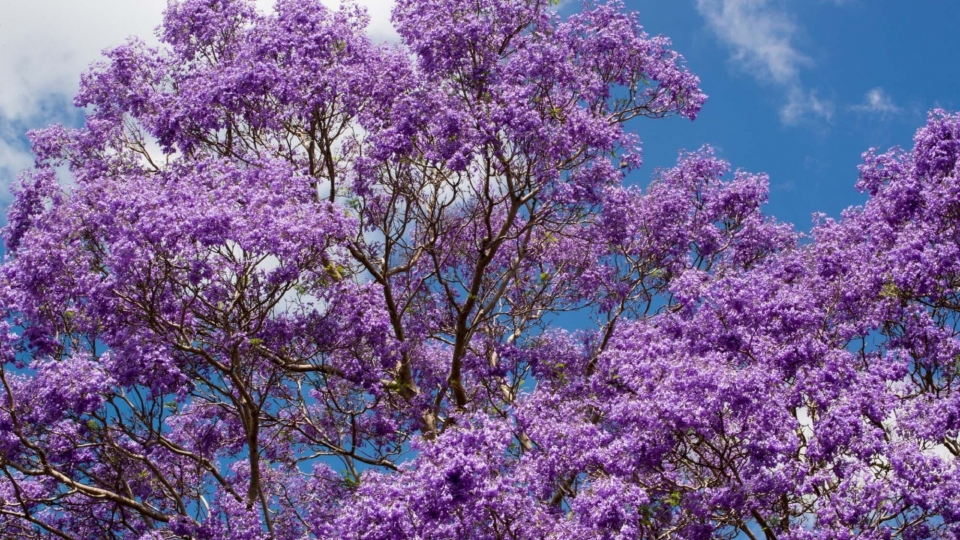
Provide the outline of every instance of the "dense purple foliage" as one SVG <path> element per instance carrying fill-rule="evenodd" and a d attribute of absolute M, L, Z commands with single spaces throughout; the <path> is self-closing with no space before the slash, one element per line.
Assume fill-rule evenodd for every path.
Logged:
<path fill-rule="evenodd" d="M 647 190 L 623 186 L 624 175 L 640 166 L 639 139 L 623 125 L 634 117 L 695 116 L 706 98 L 666 39 L 649 37 L 619 3 L 591 5 L 565 19 L 540 0 L 401 0 L 393 14 L 402 45 L 375 45 L 365 37 L 366 14 L 354 6 L 331 12 L 315 0 L 280 0 L 268 16 L 242 0 L 180 0 L 169 5 L 156 50 L 132 39 L 84 75 L 75 103 L 89 111 L 84 129 L 53 127 L 32 133 L 37 167 L 22 176 L 4 234 L 8 255 L 0 270 L 0 380 L 0 531 L 4 537 L 87 539 L 329 539 L 954 538 L 960 536 L 960 165 L 960 117 L 936 110 L 916 137 L 913 151 L 866 152 L 858 186 L 871 198 L 836 221 L 822 218 L 808 237 L 764 216 L 767 177 L 732 170 L 708 148 L 682 154 L 676 167 L 658 172 Z M 556 329 L 558 317 L 583 323 L 576 334 Z"/>

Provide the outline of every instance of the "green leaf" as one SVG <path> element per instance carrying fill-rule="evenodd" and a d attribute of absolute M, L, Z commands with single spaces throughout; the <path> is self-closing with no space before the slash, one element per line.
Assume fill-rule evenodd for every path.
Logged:
<path fill-rule="evenodd" d="M 880 297 L 885 298 L 903 298 L 904 293 L 897 285 L 891 282 L 888 282 L 883 285 L 880 292 Z"/>

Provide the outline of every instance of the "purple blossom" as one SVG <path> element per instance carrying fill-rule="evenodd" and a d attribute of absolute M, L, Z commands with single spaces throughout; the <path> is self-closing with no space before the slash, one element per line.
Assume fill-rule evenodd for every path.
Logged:
<path fill-rule="evenodd" d="M 8 253 L 0 271 L 0 532 L 19 538 L 255 539 L 348 538 L 606 539 L 653 538 L 951 538 L 960 534 L 960 342 L 957 338 L 960 307 L 960 116 L 934 110 L 911 151 L 865 152 L 857 186 L 871 198 L 838 220 L 821 220 L 806 237 L 762 213 L 770 185 L 766 176 L 733 169 L 708 147 L 680 155 L 676 167 L 656 172 L 648 189 L 624 187 L 625 174 L 641 166 L 639 137 L 623 127 L 632 117 L 696 116 L 706 97 L 666 38 L 648 36 L 620 2 L 589 5 L 565 18 L 538 0 L 401 0 L 392 14 L 402 45 L 373 45 L 364 34 L 368 15 L 352 4 L 333 11 L 317 1 L 280 0 L 269 15 L 243 0 L 180 0 L 169 4 L 155 50 L 134 39 L 110 51 L 84 75 L 75 103 L 89 110 L 83 129 L 53 127 L 32 133 L 37 167 L 22 175 L 3 235 Z M 574 312 L 581 330 L 564 332 L 553 324 Z M 68 189 L 56 181 L 61 169 L 75 181 Z"/>

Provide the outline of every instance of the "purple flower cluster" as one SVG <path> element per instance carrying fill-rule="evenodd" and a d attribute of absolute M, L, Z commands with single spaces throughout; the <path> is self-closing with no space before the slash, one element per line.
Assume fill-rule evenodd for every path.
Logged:
<path fill-rule="evenodd" d="M 769 191 L 767 176 L 734 171 L 706 146 L 658 173 L 647 190 L 623 186 L 624 175 L 640 166 L 640 140 L 623 125 L 635 116 L 694 118 L 706 98 L 666 39 L 647 35 L 619 2 L 592 4 L 564 19 L 543 0 L 400 0 L 392 17 L 403 44 L 375 45 L 365 37 L 366 13 L 351 4 L 332 11 L 315 0 L 282 0 L 266 15 L 244 0 L 178 0 L 168 6 L 157 50 L 132 39 L 85 74 L 75 103 L 88 109 L 86 125 L 76 131 L 57 126 L 31 133 L 37 166 L 22 175 L 3 235 L 7 251 L 0 278 L 0 533 L 12 538 L 183 540 L 325 539 L 956 538 L 960 531 L 960 116 L 935 110 L 910 151 L 866 152 L 858 184 L 870 201 L 801 235 L 760 212 Z M 552 325 L 572 312 L 583 330 L 562 332 Z"/>

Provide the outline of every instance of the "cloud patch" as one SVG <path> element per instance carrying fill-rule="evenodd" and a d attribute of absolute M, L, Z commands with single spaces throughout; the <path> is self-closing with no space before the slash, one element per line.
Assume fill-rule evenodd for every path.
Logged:
<path fill-rule="evenodd" d="M 100 58 L 102 49 L 121 44 L 129 35 L 138 35 L 150 41 L 166 4 L 166 0 L 99 0 L 95 2 L 80 2 L 65 0 L 31 0 L 22 2 L 12 2 L 5 7 L 0 36 L 0 76 L 4 82 L 0 87 L 0 116 L 10 120 L 24 120 L 48 115 L 49 111 L 44 111 L 45 102 L 59 100 L 69 102 L 79 83 L 79 75 L 92 62 Z"/>
<path fill-rule="evenodd" d="M 796 31 L 796 25 L 784 13 L 776 11 L 767 6 L 767 0 L 697 0 L 697 8 L 713 32 L 734 51 L 734 58 L 745 70 L 759 80 L 770 80 L 782 84 L 790 84 L 798 78 L 800 67 L 812 62 L 792 45 L 792 39 Z"/>
<path fill-rule="evenodd" d="M 801 82 L 800 73 L 802 68 L 813 66 L 813 62 L 794 45 L 794 39 L 798 29 L 796 24 L 788 14 L 771 6 L 769 0 L 696 0 L 697 9 L 717 38 L 732 49 L 732 58 L 741 68 L 760 82 L 773 84 L 782 88 L 785 96 L 785 102 L 780 111 L 780 119 L 791 126 L 809 118 L 818 118 L 829 122 L 835 109 L 831 102 L 817 96 L 815 92 L 805 89 Z"/>
<path fill-rule="evenodd" d="M 895 105 L 891 97 L 885 92 L 883 88 L 878 87 L 870 90 L 865 94 L 863 102 L 861 104 L 853 106 L 852 109 L 859 112 L 882 115 L 899 113 L 902 109 Z"/>
<path fill-rule="evenodd" d="M 779 114 L 782 122 L 788 125 L 795 125 L 810 117 L 820 118 L 828 122 L 832 121 L 835 110 L 834 102 L 819 97 L 816 92 L 803 89 L 798 83 L 790 86 L 787 92 L 786 103 L 781 107 Z"/>

